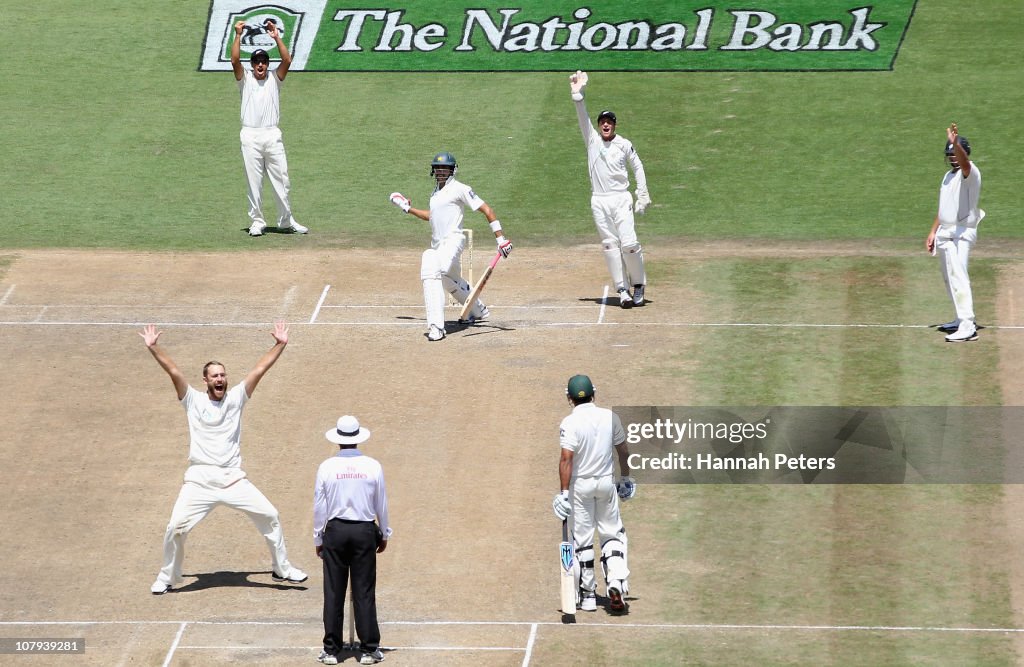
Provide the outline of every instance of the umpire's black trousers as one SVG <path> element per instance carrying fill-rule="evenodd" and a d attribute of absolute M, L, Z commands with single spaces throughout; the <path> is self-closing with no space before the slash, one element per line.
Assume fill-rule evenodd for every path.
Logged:
<path fill-rule="evenodd" d="M 374 522 L 333 519 L 326 524 L 322 546 L 324 593 L 323 619 L 325 632 L 323 643 L 324 651 L 336 656 L 342 651 L 344 611 L 346 586 L 351 575 L 351 586 L 354 606 L 355 628 L 363 651 L 372 652 L 379 648 L 380 637 L 375 598 L 376 568 L 376 556 L 378 529 Z"/>

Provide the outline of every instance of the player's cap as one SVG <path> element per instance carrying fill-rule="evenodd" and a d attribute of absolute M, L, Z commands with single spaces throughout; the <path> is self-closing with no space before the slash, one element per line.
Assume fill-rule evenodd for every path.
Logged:
<path fill-rule="evenodd" d="M 270 61 L 269 54 L 263 49 L 258 49 L 253 51 L 250 57 L 250 62 L 253 63 L 260 61 L 267 63 Z"/>
<path fill-rule="evenodd" d="M 617 124 L 617 118 L 615 113 L 610 110 L 603 110 L 598 114 L 597 121 L 599 123 L 606 118 L 613 124 Z"/>
<path fill-rule="evenodd" d="M 360 426 L 358 420 L 353 416 L 347 415 L 339 418 L 336 428 L 326 431 L 325 436 L 330 442 L 341 445 L 354 445 L 366 441 L 370 436 L 370 430 Z"/>
<path fill-rule="evenodd" d="M 575 400 L 590 398 L 594 397 L 594 387 L 589 377 L 585 375 L 576 375 L 569 379 L 567 387 L 567 396 Z"/>
<path fill-rule="evenodd" d="M 967 154 L 970 155 L 971 151 L 970 145 L 966 137 L 958 136 L 959 143 Z M 954 154 L 953 144 L 947 141 L 945 144 L 945 155 L 950 156 Z"/>

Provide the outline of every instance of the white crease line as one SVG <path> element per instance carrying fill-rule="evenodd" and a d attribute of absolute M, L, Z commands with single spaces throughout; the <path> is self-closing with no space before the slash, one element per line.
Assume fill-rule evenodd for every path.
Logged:
<path fill-rule="evenodd" d="M 383 651 L 402 651 L 415 650 L 438 651 L 512 651 L 519 652 L 527 650 L 521 647 L 483 646 L 387 646 L 382 644 L 379 648 Z M 314 650 L 318 648 L 307 646 L 287 646 L 283 645 L 273 646 L 243 645 L 180 645 L 176 648 L 183 650 Z"/>
<path fill-rule="evenodd" d="M 736 323 L 714 322 L 626 322 L 600 322 L 604 326 L 649 327 L 731 328 L 787 328 L 854 329 L 858 328 L 899 329 L 934 329 L 935 325 L 848 323 L 844 324 L 800 323 Z M 40 321 L 41 314 L 34 320 L 0 321 L 0 326 L 106 326 L 129 327 L 144 326 L 151 323 L 167 327 L 265 327 L 267 322 L 156 322 L 150 321 Z M 522 329 L 538 327 L 583 327 L 594 326 L 599 323 L 586 321 L 572 322 L 541 322 L 517 320 L 501 321 L 496 318 L 482 323 L 484 325 L 507 325 L 513 328 Z M 378 326 L 395 326 L 400 327 L 423 326 L 422 319 L 411 321 L 362 321 L 340 322 L 309 322 L 321 326 L 346 326 L 355 327 Z M 978 329 L 991 330 L 1024 330 L 1024 325 L 985 325 Z"/>
<path fill-rule="evenodd" d="M 287 313 L 294 301 L 297 290 L 297 286 L 292 285 L 286 292 L 283 298 L 279 319 L 284 320 Z"/>
<path fill-rule="evenodd" d="M 1024 628 L 966 627 L 954 626 L 814 625 L 754 624 L 685 624 L 663 623 L 595 623 L 579 622 L 573 625 L 581 626 L 598 627 L 608 631 L 618 628 L 649 629 L 742 630 L 845 631 L 916 632 L 1002 633 L 1024 633 Z M 176 624 L 181 626 L 179 633 L 188 625 L 222 625 L 245 626 L 257 625 L 286 626 L 315 625 L 321 622 L 317 618 L 307 621 L 191 621 L 169 620 L 120 620 L 102 621 L 98 620 L 32 621 L 0 621 L 0 626 L 91 625 Z M 561 621 L 381 621 L 380 625 L 415 626 L 565 626 Z"/>
<path fill-rule="evenodd" d="M 606 312 L 607 300 L 609 292 L 609 286 L 606 284 L 604 288 L 597 324 L 601 324 L 603 321 Z"/>
<path fill-rule="evenodd" d="M 310 325 L 311 324 L 315 323 L 317 317 L 326 297 L 329 290 L 331 286 L 329 284 L 325 286 L 319 300 L 309 321 Z"/>
<path fill-rule="evenodd" d="M 536 623 L 532 624 L 522 665 L 522 667 L 527 667 L 530 661 L 534 644 L 536 637 L 538 625 Z"/>
<path fill-rule="evenodd" d="M 50 307 L 46 306 L 42 306 L 41 310 L 40 311 L 37 315 L 34 321 L 34 322 L 39 323 L 41 319 L 48 309 Z"/>
<path fill-rule="evenodd" d="M 163 667 L 167 667 L 170 663 L 178 646 L 187 625 L 187 622 L 181 622 L 177 633 L 171 645 L 163 663 Z"/>
<path fill-rule="evenodd" d="M 3 296 L 0 300 L 0 305 L 5 305 L 8 299 L 13 292 L 16 286 L 12 284 L 6 291 Z"/>

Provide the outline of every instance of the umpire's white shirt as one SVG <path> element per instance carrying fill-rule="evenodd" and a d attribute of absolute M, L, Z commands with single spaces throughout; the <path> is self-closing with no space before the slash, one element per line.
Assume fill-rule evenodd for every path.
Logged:
<path fill-rule="evenodd" d="M 243 68 L 243 78 L 237 81 L 241 95 L 241 123 L 243 127 L 254 128 L 268 128 L 275 127 L 279 124 L 280 112 L 279 89 L 283 82 L 279 80 L 275 70 L 269 71 L 265 79 L 257 80 L 250 69 Z"/>
<path fill-rule="evenodd" d="M 941 225 L 945 227 L 954 227 L 959 226 L 976 228 L 986 214 L 979 207 L 981 180 L 980 170 L 971 162 L 970 174 L 965 178 L 961 170 L 950 170 L 944 177 L 940 188 L 938 218 Z"/>
<path fill-rule="evenodd" d="M 186 412 L 190 435 L 190 445 L 189 462 L 193 465 L 217 466 L 224 468 L 241 468 L 240 443 L 240 427 L 242 410 L 248 399 L 243 382 L 231 388 L 221 401 L 213 401 L 206 392 L 199 391 L 190 386 L 181 402 Z"/>
<path fill-rule="evenodd" d="M 594 195 L 616 194 L 628 192 L 629 184 L 627 164 L 632 168 L 636 179 L 636 190 L 638 194 L 648 192 L 644 168 L 632 143 L 618 134 L 611 141 L 605 142 L 600 133 L 590 121 L 582 95 L 573 96 L 580 127 L 587 150 L 589 174 Z"/>
<path fill-rule="evenodd" d="M 475 194 L 471 187 L 458 181 L 453 178 L 449 178 L 444 187 L 434 192 L 430 200 L 430 222 L 432 230 L 432 246 L 437 247 L 443 239 L 450 235 L 462 233 L 462 224 L 466 207 L 476 212 L 485 202 Z"/>
<path fill-rule="evenodd" d="M 619 417 L 609 409 L 601 408 L 590 402 L 575 406 L 571 414 L 563 419 L 560 426 L 560 447 L 574 452 L 572 478 L 613 476 L 614 472 L 613 447 L 625 441 L 626 436 Z"/>
<path fill-rule="evenodd" d="M 378 461 L 361 453 L 358 449 L 345 449 L 321 463 L 317 473 L 314 492 L 313 530 L 314 544 L 318 546 L 322 545 L 324 532 L 328 521 L 334 518 L 355 521 L 371 521 L 376 520 L 386 539 L 393 533 L 389 525 L 388 506 L 382 467 Z"/>

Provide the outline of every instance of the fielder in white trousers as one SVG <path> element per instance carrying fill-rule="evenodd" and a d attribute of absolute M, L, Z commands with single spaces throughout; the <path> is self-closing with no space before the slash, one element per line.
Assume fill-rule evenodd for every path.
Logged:
<path fill-rule="evenodd" d="M 263 128 L 251 127 L 243 127 L 240 132 L 241 151 L 247 180 L 248 213 L 251 223 L 266 226 L 266 222 L 262 211 L 262 190 L 264 177 L 270 182 L 278 213 L 277 226 L 283 229 L 293 228 L 295 224 L 290 203 L 290 182 L 288 172 L 288 164 L 280 128 L 274 127 Z"/>

